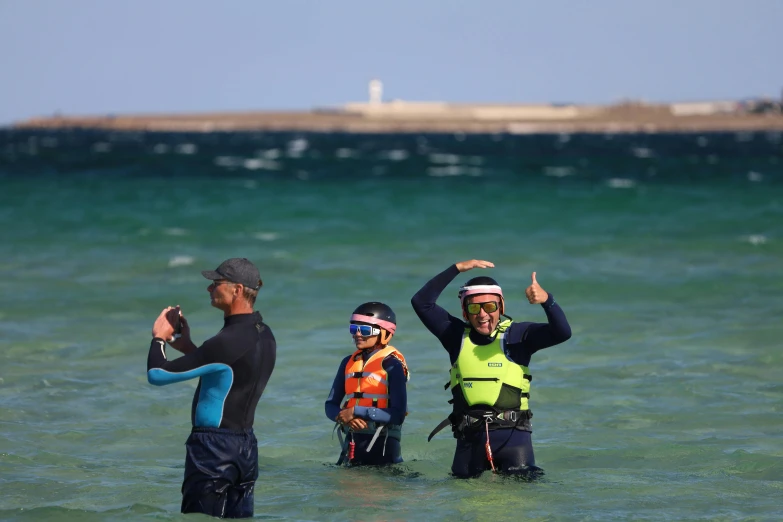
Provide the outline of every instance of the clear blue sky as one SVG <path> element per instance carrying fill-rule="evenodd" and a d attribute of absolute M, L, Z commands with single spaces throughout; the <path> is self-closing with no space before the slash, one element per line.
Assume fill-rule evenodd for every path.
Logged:
<path fill-rule="evenodd" d="M 438 100 L 457 102 L 609 102 L 629 98 L 657 101 L 740 98 L 761 95 L 780 97 L 783 84 L 783 0 L 401 0 L 385 1 L 333 0 L 0 0 L 0 125 L 38 115 L 177 112 L 265 109 L 305 109 L 367 99 L 367 81 L 375 76 L 383 80 L 385 99 Z"/>

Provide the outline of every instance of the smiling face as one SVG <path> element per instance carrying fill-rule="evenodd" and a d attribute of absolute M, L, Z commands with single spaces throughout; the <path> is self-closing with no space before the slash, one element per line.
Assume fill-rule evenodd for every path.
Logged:
<path fill-rule="evenodd" d="M 479 334 L 486 335 L 490 335 L 495 329 L 499 323 L 500 309 L 498 305 L 494 311 L 489 313 L 485 311 L 484 307 L 480 307 L 477 314 L 469 314 L 467 310 L 467 305 L 472 304 L 495 303 L 499 305 L 500 297 L 494 294 L 475 294 L 467 297 L 465 301 L 465 316 L 470 324 Z"/>

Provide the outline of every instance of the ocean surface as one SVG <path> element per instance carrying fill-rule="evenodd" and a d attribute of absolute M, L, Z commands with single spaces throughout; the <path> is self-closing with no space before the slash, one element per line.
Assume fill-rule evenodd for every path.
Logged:
<path fill-rule="evenodd" d="M 271 520 L 781 520 L 783 509 L 783 135 L 775 133 L 592 135 L 368 135 L 285 133 L 180 134 L 3 130 L 0 136 L 0 520 L 28 521 L 179 520 L 180 490 L 194 381 L 158 388 L 145 381 L 151 323 L 164 306 L 181 304 L 198 344 L 222 327 L 222 314 L 211 306 L 201 272 L 229 257 L 248 257 L 258 265 L 265 283 L 256 304 L 278 339 L 277 366 L 255 415 L 261 467 L 255 498 L 256 518 Z M 475 258 L 493 261 L 497 268 L 479 273 L 495 277 L 504 288 L 508 314 L 518 320 L 546 321 L 543 311 L 523 298 L 533 270 L 541 287 L 555 295 L 572 325 L 573 339 L 533 356 L 533 437 L 537 463 L 546 471 L 542 479 L 529 483 L 485 473 L 480 479 L 456 480 L 449 475 L 455 442 L 447 429 L 428 443 L 427 434 L 448 413 L 447 354 L 414 315 L 409 298 L 431 277 L 456 262 Z M 398 331 L 393 343 L 406 355 L 412 372 L 403 441 L 404 464 L 385 469 L 337 468 L 338 443 L 322 407 L 341 358 L 353 350 L 347 326 L 352 309 L 369 299 L 388 302 L 398 314 Z M 459 275 L 438 303 L 458 315 L 457 288 L 476 272 Z"/>

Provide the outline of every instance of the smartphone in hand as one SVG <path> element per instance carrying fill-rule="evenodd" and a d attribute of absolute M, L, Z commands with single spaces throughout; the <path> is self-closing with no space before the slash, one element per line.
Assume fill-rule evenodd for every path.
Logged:
<path fill-rule="evenodd" d="M 177 339 L 181 338 L 182 327 L 181 312 L 182 311 L 177 311 L 179 312 L 178 314 L 176 324 L 175 322 L 174 328 L 173 339 Z"/>

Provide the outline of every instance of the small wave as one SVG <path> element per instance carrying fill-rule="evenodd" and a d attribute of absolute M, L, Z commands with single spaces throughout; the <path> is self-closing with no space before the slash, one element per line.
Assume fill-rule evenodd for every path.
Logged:
<path fill-rule="evenodd" d="M 156 144 L 153 148 L 153 152 L 157 154 L 164 154 L 170 151 L 170 147 L 168 144 L 160 143 Z"/>
<path fill-rule="evenodd" d="M 631 151 L 634 156 L 638 158 L 650 158 L 654 156 L 653 150 L 647 147 L 631 147 Z"/>
<path fill-rule="evenodd" d="M 749 171 L 747 174 L 747 179 L 750 181 L 754 182 L 758 182 L 762 181 L 764 177 L 762 173 L 757 172 L 753 171 Z"/>
<path fill-rule="evenodd" d="M 243 158 L 236 157 L 232 156 L 218 156 L 212 161 L 215 165 L 223 167 L 237 167 L 242 164 Z"/>
<path fill-rule="evenodd" d="M 257 152 L 258 156 L 269 159 L 278 159 L 282 154 L 279 148 L 272 148 L 274 149 L 262 150 Z"/>
<path fill-rule="evenodd" d="M 172 227 L 170 228 L 166 228 L 163 230 L 164 234 L 171 236 L 183 236 L 187 234 L 187 231 L 182 228 Z"/>
<path fill-rule="evenodd" d="M 183 155 L 191 155 L 197 152 L 198 148 L 195 144 L 189 143 L 185 143 L 177 146 L 176 152 Z"/>
<path fill-rule="evenodd" d="M 254 234 L 254 238 L 265 241 L 273 241 L 277 239 L 278 239 L 279 235 L 278 233 L 272 232 L 261 232 Z"/>
<path fill-rule="evenodd" d="M 548 166 L 544 168 L 544 175 L 552 177 L 556 177 L 560 178 L 575 175 L 577 170 L 573 167 L 567 166 Z"/>
<path fill-rule="evenodd" d="M 346 148 L 340 148 L 335 151 L 335 155 L 337 158 L 344 159 L 352 158 L 352 157 L 356 156 L 356 152 L 354 149 Z"/>
<path fill-rule="evenodd" d="M 437 177 L 462 176 L 464 175 L 471 176 L 482 176 L 482 169 L 475 167 L 471 167 L 456 165 L 448 165 L 450 166 L 438 167 L 428 167 L 426 172 L 428 176 Z"/>
<path fill-rule="evenodd" d="M 428 156 L 429 161 L 433 163 L 446 164 L 450 164 L 454 165 L 460 163 L 461 158 L 459 155 L 455 154 L 433 153 Z"/>
<path fill-rule="evenodd" d="M 740 238 L 742 241 L 750 243 L 752 245 L 760 245 L 768 243 L 768 239 L 765 235 L 759 234 L 752 234 L 750 235 L 744 236 Z"/>
<path fill-rule="evenodd" d="M 92 145 L 92 148 L 93 152 L 102 153 L 107 153 L 111 151 L 111 144 L 106 142 L 97 142 Z"/>
<path fill-rule="evenodd" d="M 386 159 L 392 161 L 402 161 L 408 158 L 410 154 L 407 150 L 401 149 L 382 151 L 378 154 L 381 159 Z"/>
<path fill-rule="evenodd" d="M 282 170 L 282 165 L 280 162 L 267 159 L 259 158 L 251 158 L 249 159 L 245 159 L 242 164 L 243 167 L 249 170 Z"/>
<path fill-rule="evenodd" d="M 194 258 L 191 256 L 181 255 L 179 256 L 175 256 L 168 260 L 168 267 L 176 267 L 192 265 L 194 262 Z"/>
<path fill-rule="evenodd" d="M 287 153 L 289 157 L 297 158 L 302 156 L 303 153 L 308 149 L 309 145 L 308 139 L 301 138 L 297 138 L 288 142 L 287 147 Z"/>
<path fill-rule="evenodd" d="M 624 178 L 612 178 L 607 181 L 607 185 L 612 188 L 633 188 L 636 184 L 635 180 Z"/>

